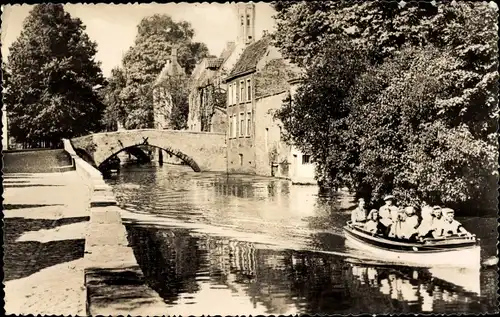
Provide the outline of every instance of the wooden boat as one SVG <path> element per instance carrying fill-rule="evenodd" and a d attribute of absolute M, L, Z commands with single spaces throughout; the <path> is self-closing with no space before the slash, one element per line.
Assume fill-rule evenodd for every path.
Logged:
<path fill-rule="evenodd" d="M 344 228 L 344 232 L 346 239 L 346 244 L 350 247 L 370 253 L 370 258 L 387 261 L 397 264 L 402 264 L 429 267 L 443 266 L 454 267 L 480 268 L 480 251 L 479 240 L 474 235 L 470 236 L 454 236 L 443 238 L 427 238 L 422 241 L 411 241 L 395 238 L 386 237 L 381 235 L 375 235 L 366 231 L 361 227 L 352 225 L 349 221 Z"/>

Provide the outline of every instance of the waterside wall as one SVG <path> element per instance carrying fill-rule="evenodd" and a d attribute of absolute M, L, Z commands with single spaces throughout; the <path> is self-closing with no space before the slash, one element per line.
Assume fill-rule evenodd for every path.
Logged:
<path fill-rule="evenodd" d="M 76 155 L 70 140 L 63 140 L 65 151 L 71 156 L 72 164 L 84 183 L 91 187 L 92 192 L 90 204 L 90 218 L 85 241 L 85 253 L 84 257 L 85 267 L 86 311 L 87 315 L 166 315 L 165 304 L 158 294 L 146 285 L 143 273 L 137 262 L 132 249 L 129 245 L 127 237 L 127 232 L 121 218 L 121 210 L 118 206 L 111 187 L 105 183 L 101 173 L 88 163 Z"/>

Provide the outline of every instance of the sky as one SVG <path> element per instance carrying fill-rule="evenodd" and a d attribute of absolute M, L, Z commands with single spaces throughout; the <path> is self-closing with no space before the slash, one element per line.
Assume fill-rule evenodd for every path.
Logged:
<path fill-rule="evenodd" d="M 121 65 L 121 57 L 133 43 L 137 32 L 137 26 L 142 18 L 155 14 L 169 14 L 174 21 L 186 21 L 190 22 L 195 32 L 194 41 L 206 43 L 211 55 L 216 55 L 220 54 L 228 41 L 236 41 L 238 23 L 236 14 L 235 3 L 198 3 L 178 3 L 159 4 L 153 3 L 151 4 L 121 4 L 117 5 L 103 4 L 66 4 L 63 8 L 73 16 L 80 18 L 86 27 L 86 32 L 93 41 L 97 42 L 98 48 L 96 59 L 101 62 L 101 67 L 105 76 L 109 76 L 112 68 Z M 33 5 L 16 5 L 2 6 L 1 50 L 3 59 L 6 60 L 11 45 L 20 34 L 24 20 L 32 9 Z M 263 30 L 273 31 L 274 21 L 272 17 L 275 12 L 268 3 L 256 2 L 255 36 L 257 40 L 261 37 Z"/>

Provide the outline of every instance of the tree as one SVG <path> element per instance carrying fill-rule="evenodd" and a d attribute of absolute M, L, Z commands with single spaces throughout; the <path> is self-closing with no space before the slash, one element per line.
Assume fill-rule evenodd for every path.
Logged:
<path fill-rule="evenodd" d="M 155 109 L 161 115 L 168 119 L 170 127 L 175 130 L 179 130 L 187 128 L 187 121 L 189 110 L 188 95 L 189 97 L 188 82 L 184 75 L 165 78 L 155 89 L 162 89 L 168 97 L 167 102 L 169 106 L 160 106 Z"/>
<path fill-rule="evenodd" d="M 406 6 L 379 7 L 377 2 L 361 3 L 300 3 L 285 4 L 278 13 L 278 29 L 275 39 L 281 50 L 307 69 L 305 80 L 292 103 L 287 102 L 277 115 L 284 125 L 290 140 L 303 150 L 312 153 L 318 170 L 318 178 L 323 184 L 333 187 L 347 186 L 361 196 L 377 201 L 382 195 L 392 192 L 404 204 L 426 199 L 435 203 L 442 203 L 482 201 L 490 205 L 496 198 L 496 159 L 498 154 L 496 123 L 498 116 L 497 82 L 496 9 L 484 3 L 430 4 L 411 3 Z M 322 23 L 318 16 L 340 18 L 331 26 Z M 347 21 L 353 22 L 353 27 L 347 32 Z M 315 31 L 318 27 L 326 32 L 323 36 Z M 292 45 L 297 37 L 303 40 Z"/>
<path fill-rule="evenodd" d="M 295 96 L 287 99 L 275 115 L 283 124 L 285 140 L 292 143 L 306 153 L 311 153 L 312 160 L 316 163 L 318 181 L 326 185 L 337 187 L 350 183 L 351 171 L 357 164 L 357 146 L 347 121 L 352 107 L 348 99 L 350 87 L 354 84 L 358 76 L 364 72 L 368 64 L 366 51 L 360 50 L 347 39 L 339 36 L 337 40 L 329 42 L 314 60 L 312 64 L 307 68 L 303 84 L 299 87 Z"/>
<path fill-rule="evenodd" d="M 380 62 L 405 45 L 409 45 L 421 47 L 430 44 L 440 47 L 456 45 L 461 41 L 474 38 L 478 40 L 484 35 L 483 42 L 487 41 L 496 36 L 496 8 L 493 3 L 451 2 L 409 1 L 405 3 L 396 1 L 383 1 L 379 0 L 362 2 L 341 0 L 339 1 L 302 1 L 298 2 L 280 1 L 274 1 L 273 5 L 277 12 L 275 16 L 276 22 L 276 30 L 273 34 L 274 44 L 279 47 L 284 56 L 301 66 L 307 65 L 310 60 L 327 43 L 339 35 L 345 35 L 352 39 L 354 43 L 369 52 L 372 62 Z M 474 34 L 466 32 L 472 25 L 466 27 L 461 24 L 465 22 L 488 27 Z"/>
<path fill-rule="evenodd" d="M 191 41 L 195 33 L 190 24 L 184 21 L 175 22 L 167 15 L 161 15 L 157 14 L 143 19 L 138 26 L 138 32 L 134 46 L 127 51 L 123 59 L 124 71 L 126 82 L 125 87 L 121 90 L 120 97 L 125 106 L 127 128 L 142 128 L 151 127 L 153 122 L 153 83 L 170 57 L 173 45 L 178 46 L 178 57 L 179 63 L 189 75 L 194 68 L 195 64 L 208 54 L 208 50 L 205 44 Z"/>
<path fill-rule="evenodd" d="M 432 47 L 420 49 L 410 47 L 403 50 L 385 63 L 377 67 L 372 67 L 360 76 L 351 90 L 351 102 L 353 110 L 348 120 L 352 136 L 357 139 L 358 151 L 358 162 L 351 172 L 355 181 L 351 186 L 369 188 L 371 197 L 376 201 L 389 192 L 395 194 L 402 203 L 416 203 L 423 199 L 433 203 L 445 203 L 464 202 L 481 197 L 495 170 L 496 146 L 488 136 L 483 137 L 473 132 L 477 125 L 475 118 L 446 111 L 440 100 L 447 97 L 454 88 L 456 82 L 448 80 L 459 60 L 451 54 Z M 491 124 L 491 119 L 485 122 Z"/>
<path fill-rule="evenodd" d="M 19 37 L 11 46 L 8 62 L 11 74 L 8 84 L 8 109 L 10 117 L 10 132 L 18 141 L 33 143 L 44 141 L 56 144 L 64 137 L 68 138 L 86 134 L 100 129 L 99 123 L 103 108 L 100 98 L 93 87 L 104 83 L 99 63 L 95 62 L 96 44 L 90 40 L 84 31 L 85 27 L 78 18 L 73 18 L 58 4 L 37 4 L 24 22 L 23 29 Z"/>
<path fill-rule="evenodd" d="M 104 103 L 106 106 L 103 116 L 103 126 L 108 130 L 115 130 L 117 127 L 117 123 L 124 124 L 126 116 L 126 109 L 124 104 L 120 96 L 121 91 L 122 91 L 126 84 L 126 80 L 125 75 L 123 69 L 117 67 L 112 69 L 111 75 L 106 86 L 103 91 L 104 99 Z"/>
<path fill-rule="evenodd" d="M 2 74 L 2 85 L 4 89 L 2 93 L 3 95 L 3 101 L 6 105 L 7 104 L 10 102 L 5 98 L 9 97 L 13 97 L 5 90 L 9 87 L 10 78 L 12 76 L 10 75 L 10 71 L 7 65 L 3 60 L 2 63 L 2 68 L 1 66 Z"/>
<path fill-rule="evenodd" d="M 320 51 L 325 44 L 333 40 L 340 35 L 345 35 L 352 39 L 353 43 L 367 51 L 370 55 L 372 62 L 378 62 L 406 44 L 422 45 L 429 39 L 428 34 L 433 32 L 433 22 L 438 7 L 427 1 L 416 1 L 403 4 L 393 1 L 376 1 L 358 2 L 346 0 L 339 1 L 310 1 L 292 2 L 280 1 L 274 2 L 274 7 L 277 11 L 276 17 L 276 31 L 273 35 L 274 42 L 285 56 L 301 66 L 307 65 L 310 60 Z"/>

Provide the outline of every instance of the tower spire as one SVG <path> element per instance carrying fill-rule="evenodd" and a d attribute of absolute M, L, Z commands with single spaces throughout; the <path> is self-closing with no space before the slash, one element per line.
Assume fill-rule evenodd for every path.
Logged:
<path fill-rule="evenodd" d="M 244 3 L 240 2 L 237 3 L 238 25 L 239 33 L 238 38 L 238 42 L 245 44 L 252 44 L 255 40 L 255 4 L 252 2 Z"/>

